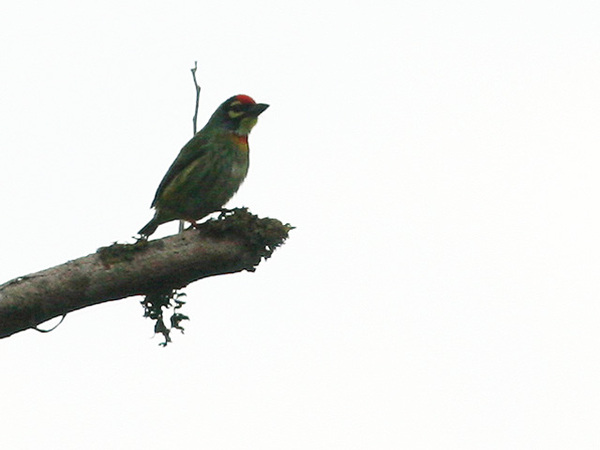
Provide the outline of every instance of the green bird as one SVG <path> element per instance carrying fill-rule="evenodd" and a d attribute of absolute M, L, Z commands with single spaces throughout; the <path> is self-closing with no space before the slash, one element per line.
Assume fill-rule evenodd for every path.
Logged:
<path fill-rule="evenodd" d="M 249 165 L 249 156 L 248 135 L 257 122 L 258 117 L 270 105 L 257 103 L 248 95 L 237 95 L 230 98 L 220 105 L 203 128 L 183 147 L 160 183 L 151 206 L 155 208 L 155 215 L 138 233 L 146 238 L 153 234 L 159 225 L 174 220 L 184 220 L 194 224 L 207 215 L 221 209 L 237 191 L 247 174 Z"/>

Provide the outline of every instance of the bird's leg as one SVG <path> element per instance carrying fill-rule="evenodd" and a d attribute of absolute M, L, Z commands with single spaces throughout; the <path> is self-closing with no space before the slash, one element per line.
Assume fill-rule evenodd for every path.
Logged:
<path fill-rule="evenodd" d="M 194 229 L 200 229 L 200 224 L 199 224 L 195 221 L 189 221 L 190 225 L 191 226 L 187 228 L 187 230 Z"/>
<path fill-rule="evenodd" d="M 215 210 L 219 212 L 218 220 L 221 220 L 227 217 L 227 215 L 233 213 L 234 211 L 234 209 L 230 209 L 222 208 L 217 210 Z"/>

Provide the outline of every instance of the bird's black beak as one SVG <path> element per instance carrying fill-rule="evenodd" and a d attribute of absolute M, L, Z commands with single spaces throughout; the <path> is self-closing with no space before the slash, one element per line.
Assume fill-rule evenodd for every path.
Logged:
<path fill-rule="evenodd" d="M 261 103 L 253 105 L 248 109 L 248 114 L 255 116 L 259 115 L 266 110 L 269 106 L 268 104 L 264 104 Z"/>

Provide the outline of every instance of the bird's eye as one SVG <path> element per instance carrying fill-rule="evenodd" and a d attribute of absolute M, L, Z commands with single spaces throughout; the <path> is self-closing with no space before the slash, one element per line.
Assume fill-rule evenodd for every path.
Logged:
<path fill-rule="evenodd" d="M 243 105 L 238 101 L 235 101 L 230 104 L 228 112 L 228 116 L 232 119 L 236 119 L 244 115 L 245 113 L 245 109 Z"/>

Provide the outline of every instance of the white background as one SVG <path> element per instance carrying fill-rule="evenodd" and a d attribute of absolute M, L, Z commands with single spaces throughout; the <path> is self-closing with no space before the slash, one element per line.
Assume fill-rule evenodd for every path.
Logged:
<path fill-rule="evenodd" d="M 0 256 L 0 282 L 86 255 L 115 241 L 127 242 L 152 215 L 149 206 L 160 179 L 191 133 L 194 95 L 190 69 L 196 59 L 202 88 L 199 127 L 228 96 L 244 93 L 270 105 L 250 137 L 251 165 L 248 179 L 228 206 L 248 206 L 252 212 L 294 224 L 290 240 L 255 272 L 216 277 L 188 286 L 186 333 L 162 349 L 136 297 L 71 313 L 60 327 L 49 335 L 30 330 L 0 341 L 0 447 L 4 449 L 403 449 L 597 449 L 600 445 L 600 248 L 599 233 L 600 10 L 595 1 L 273 1 L 182 2 L 122 1 L 22 1 L 3 6 L 0 18 Z M 162 225 L 156 237 L 176 232 L 177 224 Z"/>

